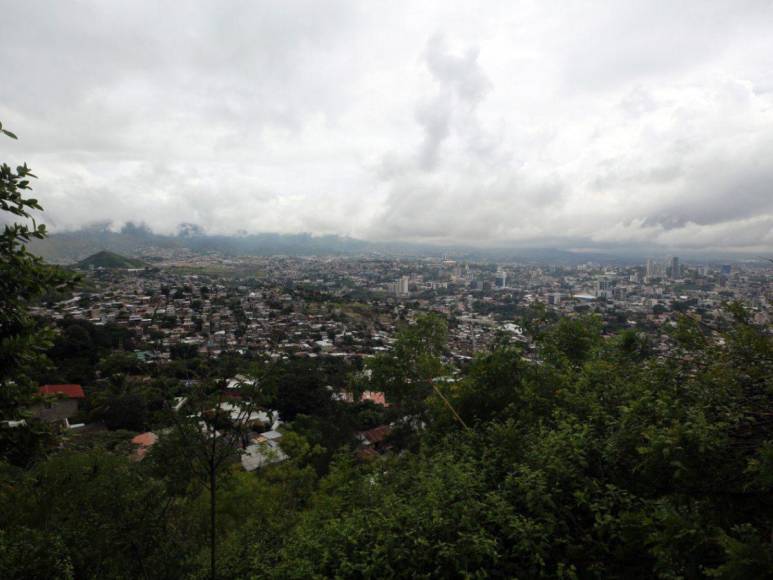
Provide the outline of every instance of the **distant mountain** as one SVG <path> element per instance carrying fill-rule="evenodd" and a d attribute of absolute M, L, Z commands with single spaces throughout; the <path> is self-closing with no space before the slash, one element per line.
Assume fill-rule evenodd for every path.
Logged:
<path fill-rule="evenodd" d="M 543 263 L 575 264 L 590 260 L 604 263 L 618 260 L 621 258 L 592 252 L 575 253 L 549 248 L 476 248 L 461 246 L 442 246 L 418 243 L 396 242 L 373 242 L 344 236 L 328 235 L 262 233 L 234 235 L 209 235 L 196 225 L 182 224 L 177 235 L 157 234 L 145 226 L 128 223 L 119 231 L 112 231 L 107 224 L 101 224 L 74 231 L 54 233 L 44 240 L 32 240 L 30 250 L 52 263 L 71 264 L 101 250 L 132 256 L 159 256 L 171 249 L 187 249 L 199 253 L 216 252 L 229 256 L 256 256 L 289 255 L 298 256 L 369 255 L 419 257 L 451 257 L 459 259 L 509 261 Z"/>
<path fill-rule="evenodd" d="M 32 253 L 42 256 L 48 262 L 58 264 L 73 264 L 97 252 L 105 250 L 127 256 L 152 255 L 154 249 L 165 250 L 184 246 L 178 242 L 176 237 L 158 235 L 145 228 L 134 226 L 128 223 L 120 232 L 109 230 L 109 224 L 98 224 L 77 230 L 53 233 L 43 240 L 32 239 L 28 246 Z"/>
<path fill-rule="evenodd" d="M 437 245 L 422 243 L 380 241 L 376 242 L 335 235 L 258 233 L 227 235 L 211 235 L 195 224 L 181 224 L 176 235 L 155 233 L 143 224 L 126 223 L 119 231 L 110 230 L 110 224 L 98 224 L 73 231 L 54 233 L 44 240 L 31 240 L 29 250 L 54 264 L 71 264 L 102 250 L 126 256 L 142 256 L 153 262 L 155 257 L 168 255 L 169 250 L 185 249 L 198 253 L 216 252 L 228 256 L 260 256 L 283 255 L 301 256 L 372 255 L 402 257 L 445 257 L 463 260 L 572 265 L 588 262 L 601 264 L 622 263 L 638 264 L 648 255 L 634 249 L 571 251 L 547 247 L 517 247 L 507 246 L 480 248 L 461 245 Z M 712 257 L 682 254 L 686 258 L 707 260 Z"/>
<path fill-rule="evenodd" d="M 142 268 L 147 265 L 139 260 L 127 257 L 108 251 L 100 251 L 78 262 L 75 266 L 80 269 L 104 268 L 109 269 L 119 269 Z"/>

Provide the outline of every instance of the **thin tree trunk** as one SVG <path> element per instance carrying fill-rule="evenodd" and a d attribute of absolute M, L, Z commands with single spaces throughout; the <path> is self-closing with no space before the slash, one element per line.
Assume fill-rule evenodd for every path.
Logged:
<path fill-rule="evenodd" d="M 216 572 L 216 469 L 213 464 L 210 469 L 210 484 L 209 488 L 210 494 L 210 554 L 211 576 L 211 580 L 216 580 L 217 575 Z"/>
<path fill-rule="evenodd" d="M 437 386 L 433 383 L 431 383 L 432 387 L 435 392 L 442 400 L 450 410 L 455 418 L 465 429 L 470 430 L 468 426 L 454 408 L 451 404 L 449 400 L 444 396 Z"/>

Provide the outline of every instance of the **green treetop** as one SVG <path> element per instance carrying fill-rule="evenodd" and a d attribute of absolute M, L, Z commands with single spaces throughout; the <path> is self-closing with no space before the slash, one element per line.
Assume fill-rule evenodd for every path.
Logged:
<path fill-rule="evenodd" d="M 46 237 L 45 225 L 36 223 L 33 213 L 42 209 L 37 200 L 25 195 L 31 190 L 30 179 L 35 177 L 25 163 L 15 169 L 3 162 L 0 166 L 0 221 L 5 222 L 0 237 L 0 420 L 11 420 L 19 417 L 20 410 L 27 402 L 33 386 L 28 378 L 28 370 L 40 364 L 43 352 L 51 343 L 51 332 L 30 315 L 29 307 L 46 292 L 65 286 L 71 278 L 60 270 L 47 264 L 27 250 L 27 243 L 33 239 L 42 239 Z M 0 125 L 2 134 L 15 140 L 16 136 Z M 4 453 L 0 444 L 0 456 Z"/>

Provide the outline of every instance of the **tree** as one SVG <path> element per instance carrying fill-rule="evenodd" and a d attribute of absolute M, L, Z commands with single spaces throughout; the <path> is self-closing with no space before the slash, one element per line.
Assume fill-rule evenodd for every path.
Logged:
<path fill-rule="evenodd" d="M 442 375 L 445 369 L 440 357 L 445 350 L 447 341 L 447 325 L 445 320 L 435 313 L 417 317 L 415 324 L 404 327 L 398 334 L 392 351 L 375 357 L 366 364 L 371 374 L 370 381 L 373 390 L 384 391 L 389 401 L 411 414 L 423 412 L 425 408 L 425 400 L 433 391 L 433 380 Z"/>
<path fill-rule="evenodd" d="M 521 358 L 520 350 L 506 344 L 502 344 L 490 352 L 479 354 L 470 367 L 466 377 L 458 385 L 450 397 L 454 408 L 458 409 L 467 424 L 473 425 L 482 421 L 489 421 L 497 416 L 509 413 L 508 405 L 519 399 L 519 392 L 522 387 L 523 376 L 526 370 Z"/>
<path fill-rule="evenodd" d="M 600 343 L 601 322 L 600 318 L 593 316 L 584 316 L 573 319 L 563 318 L 541 336 L 544 356 L 556 362 L 560 361 L 575 366 L 580 366 Z"/>
<path fill-rule="evenodd" d="M 0 568 L 3 572 L 5 578 L 13 579 L 34 578 L 48 578 L 52 580 L 74 580 L 74 572 L 72 562 L 62 541 L 57 535 L 23 527 L 20 527 L 12 531 L 0 530 Z"/>
<path fill-rule="evenodd" d="M 327 414 L 332 404 L 330 394 L 324 387 L 323 377 L 319 364 L 312 364 L 299 360 L 291 360 L 285 363 L 274 365 L 271 374 L 266 378 L 265 386 L 271 389 L 274 399 L 274 406 L 280 413 L 284 420 L 292 420 L 299 414 Z"/>
<path fill-rule="evenodd" d="M 257 380 L 242 382 L 237 390 L 226 397 L 222 385 L 212 380 L 203 382 L 196 392 L 190 394 L 184 410 L 180 412 L 170 411 L 169 418 L 174 427 L 154 448 L 151 455 L 159 473 L 165 474 L 174 490 L 181 492 L 194 482 L 206 490 L 209 502 L 209 559 L 210 579 L 218 579 L 218 494 L 220 477 L 238 458 L 248 432 L 255 420 L 255 415 L 263 399 Z"/>
<path fill-rule="evenodd" d="M 414 453 L 407 449 L 362 466 L 343 456 L 333 466 L 310 505 L 269 555 L 256 540 L 251 551 L 253 570 L 267 577 L 414 577 L 703 578 L 773 578 L 773 502 L 773 339 L 738 309 L 732 309 L 733 324 L 722 333 L 701 340 L 687 327 L 677 332 L 669 354 L 653 353 L 639 335 L 626 333 L 601 341 L 593 319 L 573 321 L 545 329 L 536 363 L 525 360 L 520 350 L 503 346 L 478 358 L 452 395 L 475 430 L 447 429 L 453 419 L 428 421 Z"/>
<path fill-rule="evenodd" d="M 13 170 L 7 163 L 1 163 L 0 170 L 0 218 L 21 221 L 6 223 L 0 236 L 0 421 L 18 419 L 23 407 L 27 404 L 35 386 L 30 378 L 31 371 L 42 363 L 43 353 L 52 343 L 52 331 L 30 315 L 29 307 L 47 291 L 62 289 L 72 282 L 72 278 L 59 269 L 45 264 L 42 259 L 28 252 L 27 243 L 34 239 L 46 238 L 45 226 L 36 222 L 32 212 L 43 210 L 36 199 L 24 196 L 31 190 L 30 179 L 35 177 L 24 163 Z M 5 457 L 7 450 L 4 433 L 0 431 L 0 457 Z M 4 136 L 16 139 L 14 134 L 4 129 L 0 122 L 0 131 Z"/>
<path fill-rule="evenodd" d="M 195 358 L 198 356 L 198 346 L 194 344 L 179 343 L 174 345 L 170 349 L 170 355 L 173 360 L 183 360 Z"/>
<path fill-rule="evenodd" d="M 103 413 L 103 418 L 107 427 L 112 430 L 121 429 L 125 429 L 135 431 L 142 431 L 146 428 L 148 417 L 148 411 L 147 404 L 143 397 L 138 394 L 125 394 L 112 397 L 107 401 L 106 407 Z"/>
<path fill-rule="evenodd" d="M 145 476 L 141 465 L 130 462 L 127 457 L 103 451 L 93 451 L 86 453 L 62 453 L 52 456 L 25 473 L 0 493 L 0 511 L 4 530 L 0 534 L 0 567 L 4 578 L 150 579 L 188 577 L 185 514 L 181 514 L 165 492 L 162 483 Z"/>
<path fill-rule="evenodd" d="M 105 356 L 99 361 L 98 368 L 102 377 L 109 378 L 115 375 L 122 374 L 134 374 L 143 372 L 145 364 L 139 360 L 135 354 L 131 352 L 130 353 L 118 351 Z"/>

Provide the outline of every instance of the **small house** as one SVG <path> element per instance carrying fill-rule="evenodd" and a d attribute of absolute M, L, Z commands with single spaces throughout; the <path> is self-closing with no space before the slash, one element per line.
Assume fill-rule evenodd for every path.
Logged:
<path fill-rule="evenodd" d="M 52 384 L 41 386 L 38 391 L 42 398 L 41 402 L 31 408 L 32 415 L 47 423 L 63 422 L 65 426 L 69 428 L 69 419 L 73 417 L 78 413 L 81 401 L 85 400 L 85 394 L 81 386 L 76 384 Z"/>

